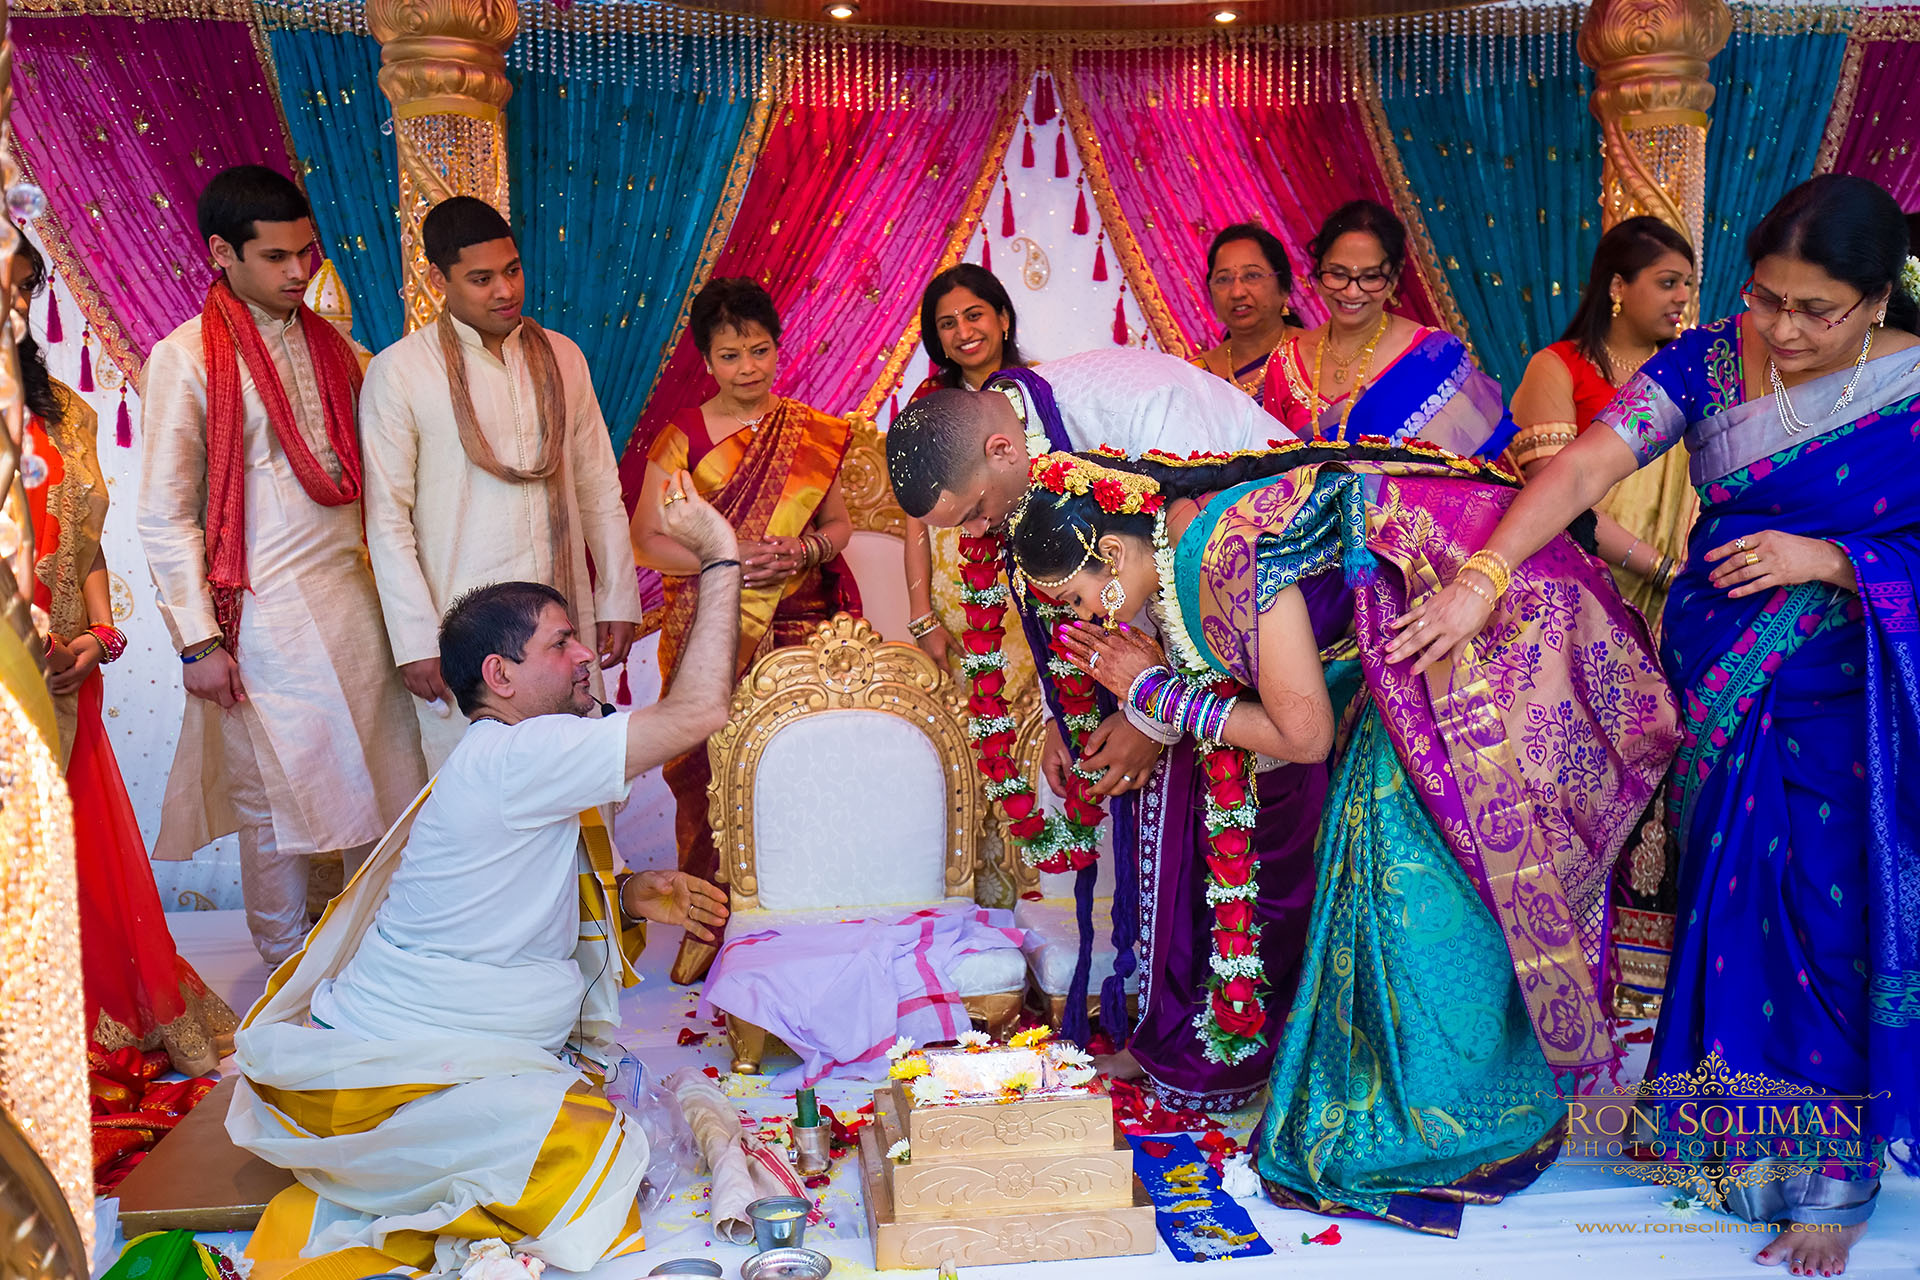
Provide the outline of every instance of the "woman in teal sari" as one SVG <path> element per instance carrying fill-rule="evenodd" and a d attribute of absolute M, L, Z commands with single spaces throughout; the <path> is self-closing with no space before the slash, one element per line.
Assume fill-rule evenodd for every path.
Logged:
<path fill-rule="evenodd" d="M 1470 544 L 1514 561 L 1556 538 L 1568 511 L 1585 510 L 1615 483 L 1684 437 L 1703 509 L 1666 606 L 1662 657 L 1682 704 L 1684 737 L 1668 805 L 1680 852 L 1678 928 L 1649 1075 L 1691 1073 L 1706 1060 L 1772 1084 L 1780 1098 L 1847 1099 L 1859 1151 L 1808 1143 L 1786 1153 L 1743 1133 L 1728 1144 L 1728 1210 L 1783 1230 L 1756 1258 L 1799 1275 L 1838 1274 L 1875 1206 L 1880 1158 L 1920 1128 L 1920 595 L 1920 264 L 1907 257 L 1905 221 L 1890 195 L 1865 179 L 1827 174 L 1790 191 L 1750 234 L 1746 313 L 1691 330 L 1647 362 L 1587 431 L 1534 478 L 1495 530 Z M 1488 613 L 1472 584 L 1451 587 L 1409 613 L 1388 657 L 1424 665 L 1480 631 Z"/>
<path fill-rule="evenodd" d="M 1060 650 L 1135 710 L 1200 739 L 1208 778 L 1209 886 L 1216 977 L 1206 1029 L 1230 1037 L 1261 986 L 1260 940 L 1235 909 L 1255 870 L 1240 809 L 1261 759 L 1331 762 L 1330 789 L 1314 850 L 1317 880 L 1298 991 L 1277 1043 L 1270 1107 L 1255 1136 L 1257 1166 L 1274 1200 L 1325 1213 L 1370 1215 L 1431 1233 L 1456 1234 L 1464 1203 L 1491 1201 L 1528 1185 L 1553 1158 L 1566 1116 L 1561 1092 L 1612 1067 L 1618 1056 L 1603 1002 L 1608 873 L 1673 754 L 1676 717 L 1643 623 L 1621 600 L 1605 568 L 1563 535 L 1515 569 L 1498 632 L 1425 680 L 1384 660 L 1391 618 L 1463 567 L 1464 551 L 1494 526 L 1516 492 L 1507 474 L 1421 444 L 1403 448 L 1376 441 L 1305 445 L 1199 463 L 1051 455 L 1034 463 L 1035 488 L 1011 533 L 1018 567 L 1085 617 L 1130 624 L 1149 610 L 1166 650 L 1134 628 L 1068 627 Z"/>

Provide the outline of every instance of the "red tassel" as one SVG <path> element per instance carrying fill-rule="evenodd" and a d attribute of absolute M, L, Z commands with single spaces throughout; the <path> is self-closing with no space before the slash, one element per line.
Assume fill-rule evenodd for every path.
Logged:
<path fill-rule="evenodd" d="M 1069 165 L 1065 126 L 1063 125 L 1056 137 L 1055 159 L 1054 166 L 1054 177 L 1063 179 L 1069 176 Z"/>
<path fill-rule="evenodd" d="M 896 421 L 899 415 L 899 408 L 896 388 L 896 391 L 889 397 L 889 413 L 888 418 L 889 426 Z"/>
<path fill-rule="evenodd" d="M 1073 234 L 1084 235 L 1088 233 L 1090 225 L 1084 190 L 1077 195 L 1076 207 L 1072 229 Z"/>
<path fill-rule="evenodd" d="M 629 685 L 627 667 L 623 663 L 617 687 L 615 702 L 621 706 L 631 706 L 632 700 Z"/>
<path fill-rule="evenodd" d="M 1001 224 L 1000 233 L 1003 238 L 1011 239 L 1017 234 L 1011 197 L 1010 185 L 1003 188 L 1003 198 L 1001 210 Z"/>
<path fill-rule="evenodd" d="M 92 366 L 92 358 L 87 331 L 83 329 L 83 340 L 77 389 L 82 393 L 93 393 L 96 389 Z"/>
<path fill-rule="evenodd" d="M 1030 128 L 1024 131 L 1021 158 L 1021 168 L 1034 168 L 1036 164 L 1036 154 Z"/>
<path fill-rule="evenodd" d="M 126 388 L 123 382 L 120 397 L 120 402 L 116 422 L 115 442 L 118 447 L 129 448 L 132 444 L 132 428 Z"/>
<path fill-rule="evenodd" d="M 1124 346 L 1129 345 L 1130 337 L 1130 330 L 1127 322 L 1123 290 L 1121 296 L 1117 299 L 1112 332 L 1113 341 L 1116 346 Z"/>
<path fill-rule="evenodd" d="M 992 267 L 990 238 L 983 238 L 981 266 L 991 273 Z"/>
<path fill-rule="evenodd" d="M 1109 279 L 1103 243 L 1097 245 L 1096 257 L 1091 276 L 1092 280 L 1098 282 L 1103 282 Z"/>
<path fill-rule="evenodd" d="M 1039 79 L 1036 87 L 1034 116 L 1036 123 L 1044 124 L 1052 119 L 1057 112 L 1057 107 L 1054 89 L 1050 76 L 1042 75 Z"/>
<path fill-rule="evenodd" d="M 47 288 L 48 305 L 46 323 L 46 331 L 47 343 L 49 347 L 55 346 L 64 341 L 64 325 L 53 280 L 50 276 Z"/>

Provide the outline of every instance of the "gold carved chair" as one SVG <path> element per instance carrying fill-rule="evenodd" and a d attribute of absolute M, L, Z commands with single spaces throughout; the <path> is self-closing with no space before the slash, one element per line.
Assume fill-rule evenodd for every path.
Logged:
<path fill-rule="evenodd" d="M 1044 874 L 1023 862 L 1004 815 L 999 815 L 1004 870 L 1016 889 L 1015 924 L 1026 933 L 1023 950 L 1033 984 L 1050 1024 L 1058 1030 L 1063 1021 L 1079 945 L 1073 873 Z M 1110 826 L 1103 827 L 1093 909 L 1095 935 L 1088 994 L 1090 1012 L 1097 1016 L 1101 983 L 1114 972 L 1115 953 L 1111 943 L 1111 921 L 1114 878 Z M 1036 697 L 1021 717 L 1013 757 L 1044 803 L 1056 809 L 1059 803 L 1042 774 L 1041 759 L 1047 732 L 1044 710 Z M 1139 981 L 1137 972 L 1128 979 L 1129 1005 L 1133 1004 Z"/>
<path fill-rule="evenodd" d="M 911 640 L 906 627 L 911 617 L 906 590 L 904 555 L 907 518 L 894 496 L 886 467 L 884 436 L 870 418 L 855 417 L 850 442 L 842 464 L 840 481 L 854 531 L 843 555 L 860 592 L 863 618 L 886 640 L 904 642 Z"/>
<path fill-rule="evenodd" d="M 854 920 L 895 920 L 928 906 L 969 910 L 985 810 L 959 692 L 935 662 L 915 646 L 883 641 L 868 622 L 841 614 L 820 627 L 806 645 L 775 650 L 756 662 L 736 689 L 731 720 L 711 741 L 710 818 L 734 913 L 728 931 L 734 937 L 788 927 Z M 975 1021 L 1000 1034 L 1017 1018 L 1025 985 L 1025 966 L 1018 948 L 1004 947 L 964 955 L 947 976 Z M 727 1013 L 736 1071 L 755 1072 L 774 1040 L 768 1031 Z M 725 950 L 714 965 L 716 978 L 729 960 Z"/>

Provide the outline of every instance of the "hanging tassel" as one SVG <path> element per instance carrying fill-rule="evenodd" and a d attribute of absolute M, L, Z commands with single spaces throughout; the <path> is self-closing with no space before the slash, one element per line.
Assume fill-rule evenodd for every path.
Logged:
<path fill-rule="evenodd" d="M 127 399 L 127 391 L 123 382 L 120 395 L 120 402 L 117 415 L 115 440 L 118 447 L 129 448 L 132 444 L 132 432 L 130 412 Z"/>
<path fill-rule="evenodd" d="M 1121 294 L 1116 303 L 1112 333 L 1113 341 L 1116 346 L 1127 346 L 1130 341 L 1130 331 L 1127 321 L 1125 307 L 1125 293 L 1123 285 Z"/>
<path fill-rule="evenodd" d="M 48 306 L 45 330 L 48 347 L 58 346 L 64 339 L 64 327 L 57 294 L 52 277 L 49 277 L 47 289 Z"/>
<path fill-rule="evenodd" d="M 77 390 L 82 393 L 93 393 L 96 389 L 92 366 L 92 358 L 88 331 L 83 329 L 82 348 Z"/>
<path fill-rule="evenodd" d="M 1030 127 L 1024 131 L 1021 158 L 1021 167 L 1029 169 L 1034 168 L 1036 164 L 1036 155 Z"/>
<path fill-rule="evenodd" d="M 1035 101 L 1034 118 L 1036 123 L 1044 124 L 1054 118 L 1057 111 L 1057 107 L 1054 89 L 1050 76 L 1042 74 L 1039 78 L 1035 91 Z"/>
<path fill-rule="evenodd" d="M 889 410 L 888 419 L 889 427 L 898 420 L 899 412 L 897 389 L 889 398 Z"/>
<path fill-rule="evenodd" d="M 1010 188 L 1010 184 L 1003 188 L 1003 199 L 1001 209 L 1001 222 L 1000 233 L 1002 238 L 1011 239 L 1017 234 Z"/>
<path fill-rule="evenodd" d="M 632 699 L 629 684 L 627 667 L 623 663 L 616 691 L 616 703 L 620 706 L 628 706 L 632 705 Z"/>
<path fill-rule="evenodd" d="M 1078 235 L 1086 235 L 1091 227 L 1083 189 L 1077 194 L 1076 206 L 1072 228 L 1072 233 Z"/>
<path fill-rule="evenodd" d="M 1069 175 L 1069 166 L 1066 133 L 1064 122 L 1061 129 L 1056 136 L 1056 142 L 1054 166 L 1054 177 L 1065 180 Z"/>
<path fill-rule="evenodd" d="M 1102 243 L 1097 244 L 1096 257 L 1091 277 L 1094 282 L 1104 282 L 1109 278 L 1102 236 Z"/>
<path fill-rule="evenodd" d="M 990 238 L 983 238 L 981 265 L 987 271 L 992 272 L 991 248 Z"/>

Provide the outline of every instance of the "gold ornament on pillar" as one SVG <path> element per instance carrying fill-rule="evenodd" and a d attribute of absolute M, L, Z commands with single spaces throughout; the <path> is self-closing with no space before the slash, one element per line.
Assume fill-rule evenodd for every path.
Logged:
<path fill-rule="evenodd" d="M 1707 77 L 1709 61 L 1724 47 L 1731 33 L 1732 15 L 1724 0 L 1595 0 L 1587 10 L 1579 39 L 1579 54 L 1597 75 L 1589 109 L 1602 126 L 1604 146 L 1602 209 L 1604 226 L 1641 214 L 1660 217 L 1699 246 L 1704 205 L 1705 139 L 1715 89 Z"/>
<path fill-rule="evenodd" d="M 368 0 L 365 11 L 369 29 L 382 45 L 381 87 L 393 104 L 398 157 L 407 327 L 410 331 L 435 319 L 441 301 L 429 282 L 419 236 L 420 221 L 433 205 L 456 194 L 487 200 L 505 215 L 510 207 L 503 109 L 512 92 L 503 54 L 518 29 L 518 7 L 510 0 Z"/>
<path fill-rule="evenodd" d="M 32 518 L 19 472 L 26 420 L 16 344 L 26 323 L 13 309 L 12 264 L 22 236 L 13 219 L 33 217 L 44 207 L 44 195 L 24 181 L 10 142 L 13 50 L 7 31 L 7 4 L 0 0 L 0 184 L 7 201 L 0 213 L 0 496 L 5 508 L 0 527 L 0 710 L 0 858 L 0 1242 L 0 1271 L 42 1280 L 86 1277 L 93 1230 L 91 1147 L 76 882 L 70 803 L 56 755 L 57 731 L 43 673 L 46 640 L 30 606 L 35 558 Z"/>

